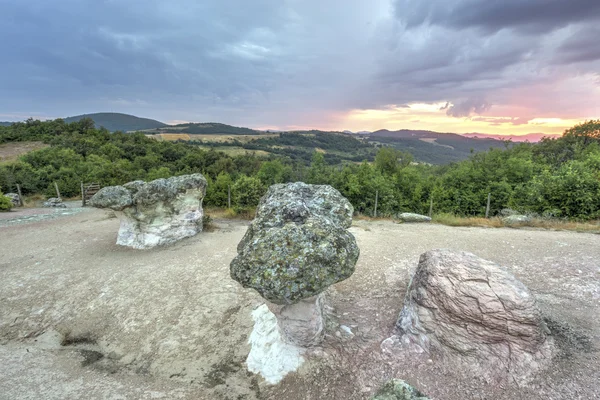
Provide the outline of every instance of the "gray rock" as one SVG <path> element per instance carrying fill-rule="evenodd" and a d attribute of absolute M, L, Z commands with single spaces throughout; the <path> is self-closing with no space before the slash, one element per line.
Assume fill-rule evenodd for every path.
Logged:
<path fill-rule="evenodd" d="M 519 212 L 510 208 L 505 208 L 500 210 L 499 215 L 502 217 L 506 217 L 516 215 L 520 214 L 519 213 Z"/>
<path fill-rule="evenodd" d="M 400 220 L 407 223 L 413 223 L 430 222 L 431 218 L 427 216 L 422 215 L 413 213 L 401 213 L 396 217 Z"/>
<path fill-rule="evenodd" d="M 57 198 L 50 198 L 45 202 L 43 203 L 43 207 L 54 208 L 67 208 L 67 206 L 63 203 L 61 199 Z"/>
<path fill-rule="evenodd" d="M 20 202 L 19 195 L 15 193 L 7 193 L 3 195 L 8 198 L 9 198 L 14 207 L 18 207 L 20 206 Z"/>
<path fill-rule="evenodd" d="M 89 204 L 94 207 L 99 208 L 108 208 L 117 211 L 121 211 L 125 208 L 133 205 L 132 192 L 123 186 L 111 186 L 109 187 L 105 187 L 101 189 L 90 199 Z"/>
<path fill-rule="evenodd" d="M 133 181 L 121 186 L 104 187 L 89 200 L 91 205 L 98 208 L 107 208 L 113 210 L 121 220 L 121 224 L 117 240 L 117 244 L 139 249 L 143 249 L 173 243 L 186 237 L 194 236 L 202 230 L 202 200 L 205 195 L 207 181 L 201 174 L 194 174 L 162 179 L 158 179 L 147 183 L 142 181 Z"/>
<path fill-rule="evenodd" d="M 429 400 L 429 398 L 401 379 L 392 379 L 385 384 L 375 395 L 371 400 Z"/>
<path fill-rule="evenodd" d="M 509 216 L 502 218 L 503 223 L 507 225 L 512 225 L 523 224 L 528 223 L 532 221 L 532 218 L 528 216 L 524 215 L 509 215 Z"/>
<path fill-rule="evenodd" d="M 261 200 L 257 209 L 256 217 L 249 227 L 244 237 L 238 246 L 238 256 L 231 262 L 230 269 L 232 278 L 246 287 L 254 288 L 265 298 L 275 304 L 292 304 L 304 299 L 315 296 L 324 291 L 327 287 L 352 275 L 359 254 L 359 250 L 353 235 L 345 229 L 351 225 L 353 207 L 338 191 L 328 185 L 309 185 L 299 182 L 297 183 L 272 185 Z"/>
<path fill-rule="evenodd" d="M 396 325 L 401 335 L 401 342 L 418 350 L 464 362 L 466 367 L 488 380 L 495 381 L 504 379 L 509 375 L 516 380 L 523 381 L 533 372 L 547 364 L 552 358 L 554 345 L 534 298 L 527 288 L 506 270 L 491 262 L 480 258 L 471 253 L 446 250 L 433 250 L 421 255 L 419 265 L 409 285 L 404 305 Z"/>

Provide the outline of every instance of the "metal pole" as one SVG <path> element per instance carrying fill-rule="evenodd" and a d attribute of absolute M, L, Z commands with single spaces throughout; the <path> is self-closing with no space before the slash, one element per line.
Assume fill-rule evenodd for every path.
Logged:
<path fill-rule="evenodd" d="M 486 208 L 485 217 L 486 219 L 489 218 L 490 205 L 491 197 L 491 193 L 488 193 L 487 200 L 487 204 Z"/>
<path fill-rule="evenodd" d="M 81 182 L 81 186 L 82 202 L 82 207 L 85 207 L 86 203 L 85 195 L 84 184 L 85 183 Z"/>

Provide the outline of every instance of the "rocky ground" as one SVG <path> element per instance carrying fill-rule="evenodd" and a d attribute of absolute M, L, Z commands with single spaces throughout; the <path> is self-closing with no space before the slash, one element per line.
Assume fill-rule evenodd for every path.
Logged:
<path fill-rule="evenodd" d="M 252 328 L 251 311 L 263 303 L 261 296 L 243 288 L 229 277 L 229 265 L 248 222 L 216 220 L 217 228 L 171 246 L 145 250 L 135 250 L 115 245 L 119 221 L 103 210 L 88 210 L 45 218 L 26 218 L 37 213 L 23 209 L 0 216 L 0 399 L 348 399 L 367 399 L 390 377 L 402 378 L 434 399 L 597 399 L 600 392 L 600 235 L 518 229 L 455 228 L 438 225 L 397 224 L 387 221 L 356 221 L 350 230 L 356 237 L 361 253 L 354 276 L 330 289 L 327 296 L 330 312 L 328 333 L 322 350 L 276 386 L 269 386 L 259 377 L 246 371 L 244 361 L 249 351 L 247 341 Z M 536 376 L 527 386 L 518 387 L 514 382 L 491 386 L 444 362 L 413 354 L 388 355 L 379 346 L 391 334 L 412 272 L 421 253 L 434 248 L 464 249 L 509 268 L 536 296 L 561 350 L 550 368 Z"/>

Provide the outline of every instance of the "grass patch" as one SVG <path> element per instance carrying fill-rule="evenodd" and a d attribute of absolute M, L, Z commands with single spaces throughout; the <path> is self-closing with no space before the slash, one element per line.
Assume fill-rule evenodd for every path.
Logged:
<path fill-rule="evenodd" d="M 432 216 L 432 222 L 450 226 L 458 227 L 462 226 L 469 227 L 493 227 L 497 228 L 505 226 L 500 218 L 495 217 L 487 219 L 479 217 L 461 217 L 450 214 L 437 214 Z"/>
<path fill-rule="evenodd" d="M 212 218 L 221 219 L 253 220 L 255 216 L 256 210 L 255 208 L 244 209 L 228 208 L 209 207 L 205 207 L 203 211 L 207 214 L 210 214 Z"/>
<path fill-rule="evenodd" d="M 460 227 L 487 227 L 494 228 L 509 227 L 513 228 L 528 227 L 539 228 L 551 230 L 561 230 L 581 232 L 594 233 L 600 234 L 600 221 L 577 222 L 564 220 L 533 218 L 527 222 L 509 224 L 505 224 L 501 218 L 497 217 L 488 218 L 476 217 L 462 217 L 449 214 L 437 214 L 432 217 L 432 222 L 449 226 Z"/>

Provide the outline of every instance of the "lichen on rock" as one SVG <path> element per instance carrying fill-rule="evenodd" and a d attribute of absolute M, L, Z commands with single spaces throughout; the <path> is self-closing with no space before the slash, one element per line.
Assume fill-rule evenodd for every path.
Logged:
<path fill-rule="evenodd" d="M 202 200 L 205 195 L 207 182 L 202 174 L 194 174 L 162 179 L 158 179 L 150 182 L 138 181 L 129 182 L 121 186 L 104 187 L 89 200 L 91 205 L 98 208 L 107 208 L 115 211 L 121 222 L 117 242 L 121 245 L 141 249 L 173 243 L 186 237 L 194 236 L 202 230 Z"/>
<path fill-rule="evenodd" d="M 371 400 L 428 400 L 430 399 L 413 387 L 401 379 L 392 379 L 385 384 L 375 395 Z"/>
<path fill-rule="evenodd" d="M 327 287 L 352 275 L 359 254 L 359 250 L 354 237 L 347 229 L 351 225 L 353 209 L 350 203 L 335 189 L 326 185 L 309 185 L 299 182 L 297 183 L 273 185 L 261 200 L 255 217 L 238 247 L 238 255 L 231 263 L 230 269 L 232 278 L 244 286 L 255 289 L 266 299 L 275 304 L 293 304 L 303 299 L 315 296 L 324 291 Z"/>

